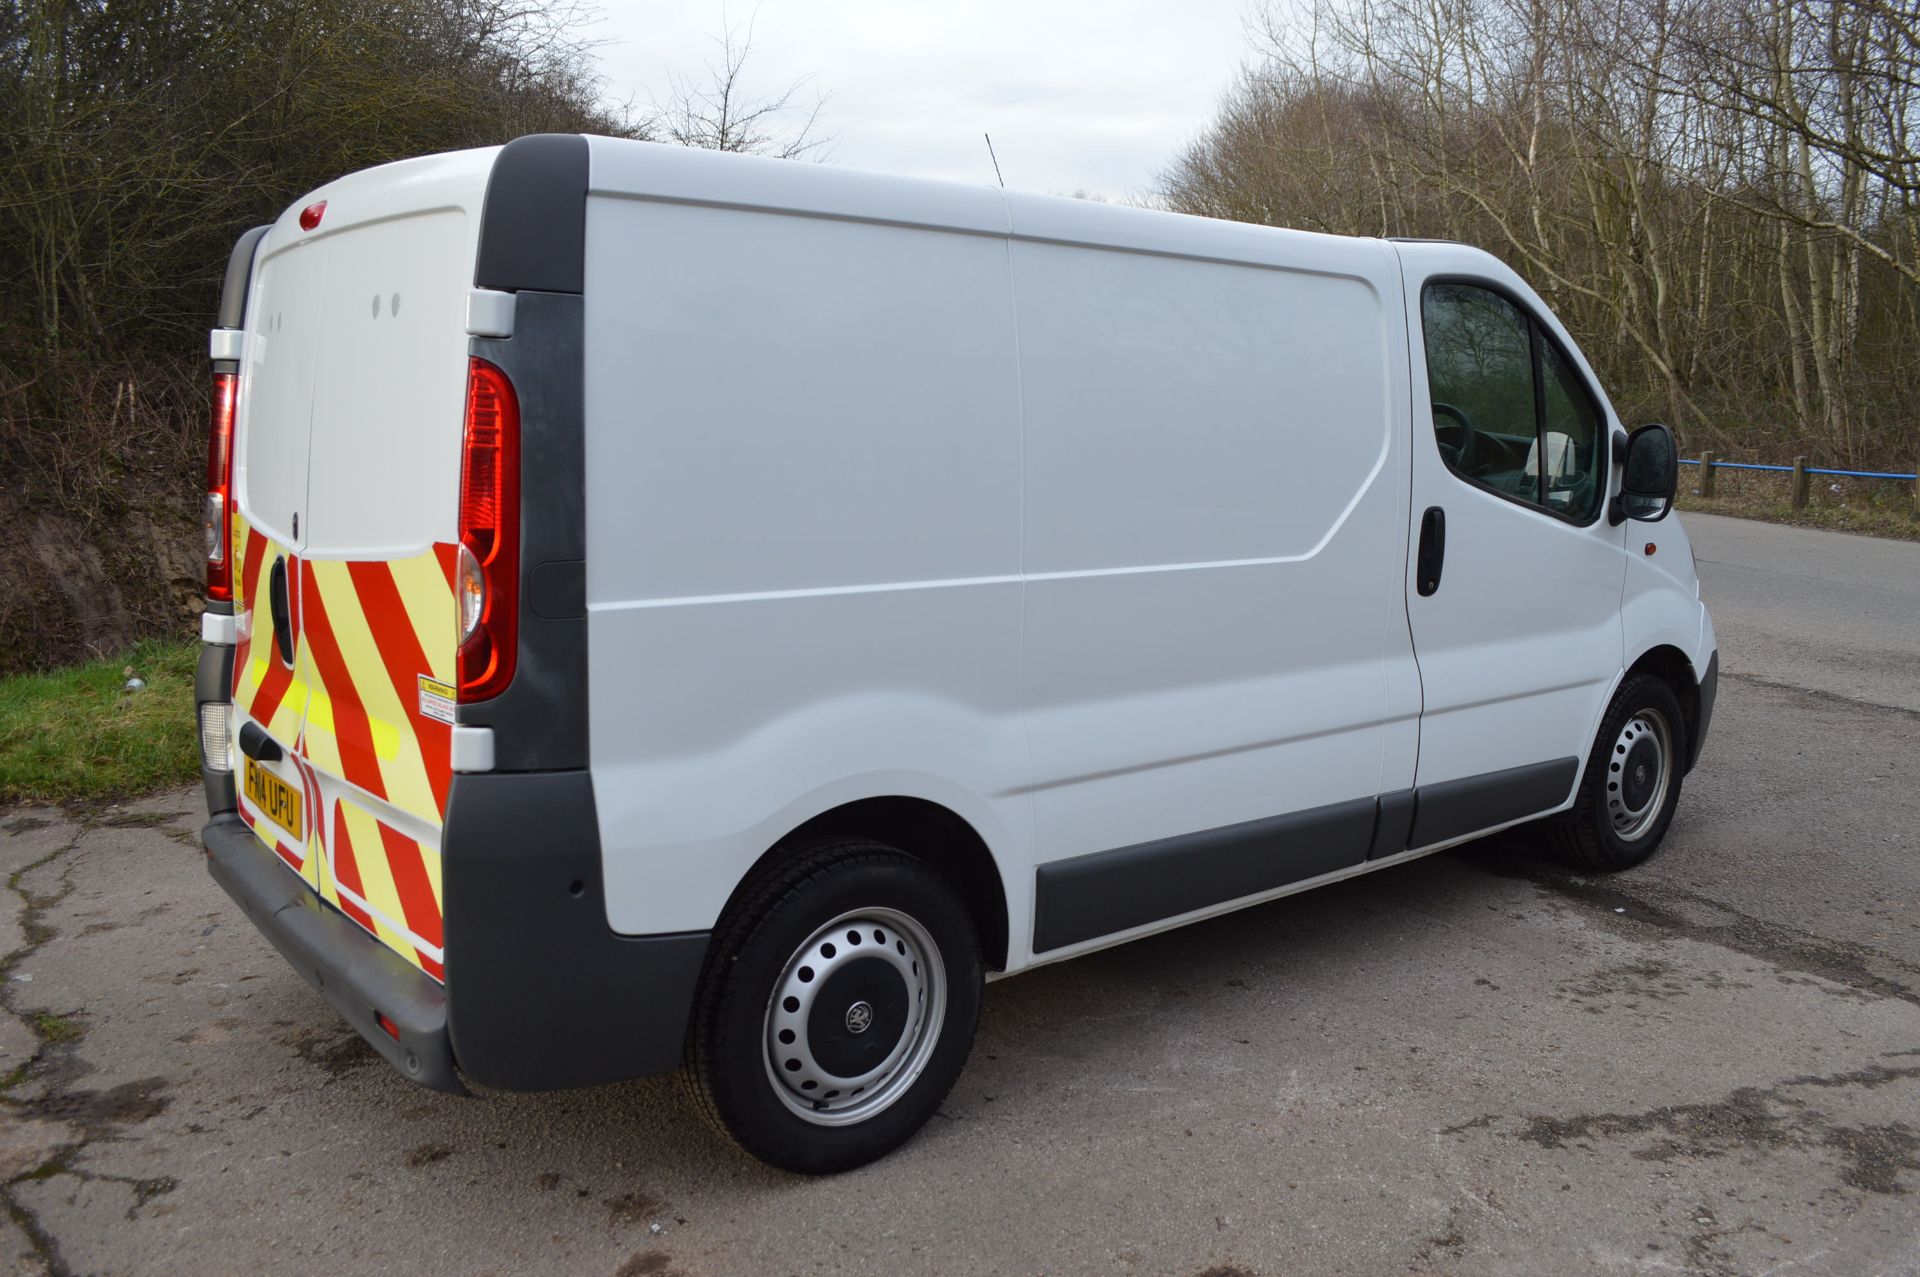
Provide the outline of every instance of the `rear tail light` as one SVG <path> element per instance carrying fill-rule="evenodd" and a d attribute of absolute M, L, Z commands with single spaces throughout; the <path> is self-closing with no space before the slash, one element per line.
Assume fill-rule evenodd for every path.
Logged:
<path fill-rule="evenodd" d="M 458 699 L 469 703 L 497 695 L 512 679 L 517 647 L 519 499 L 519 411 L 513 387 L 501 369 L 480 358 L 470 359 L 459 514 L 460 540 L 455 584 L 459 603 L 461 638 L 458 659 Z"/>
<path fill-rule="evenodd" d="M 207 566 L 206 593 L 211 601 L 232 602 L 232 578 L 230 554 L 233 431 L 238 375 L 233 373 L 214 373 L 213 380 L 206 490 L 203 512 L 203 528 Z"/>
<path fill-rule="evenodd" d="M 202 764 L 206 770 L 214 772 L 228 772 L 232 770 L 230 725 L 231 707 L 227 701 L 199 703 L 198 710 Z"/>

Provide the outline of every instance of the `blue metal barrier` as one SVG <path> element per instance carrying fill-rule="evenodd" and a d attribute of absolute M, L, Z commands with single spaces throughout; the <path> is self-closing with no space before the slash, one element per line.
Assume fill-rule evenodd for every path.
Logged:
<path fill-rule="evenodd" d="M 1920 481 L 1920 476 L 1913 473 L 1887 472 L 1871 472 L 1824 468 L 1807 467 L 1803 472 L 1809 475 L 1819 475 L 1907 481 Z M 1722 469 L 1792 473 L 1794 466 L 1751 463 L 1738 463 L 1716 460 L 1712 463 L 1715 470 Z M 1703 464 L 1699 458 L 1682 458 L 1678 464 L 1696 466 Z"/>

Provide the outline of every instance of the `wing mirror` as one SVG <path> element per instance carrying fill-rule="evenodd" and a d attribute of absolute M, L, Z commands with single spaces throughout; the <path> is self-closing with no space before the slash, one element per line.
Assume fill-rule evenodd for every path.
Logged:
<path fill-rule="evenodd" d="M 1610 524 L 1617 525 L 1628 519 L 1655 523 L 1664 518 L 1672 507 L 1677 487 L 1678 465 L 1677 444 L 1671 428 L 1655 423 L 1641 426 L 1627 438 L 1623 449 L 1621 490 L 1610 505 Z"/>

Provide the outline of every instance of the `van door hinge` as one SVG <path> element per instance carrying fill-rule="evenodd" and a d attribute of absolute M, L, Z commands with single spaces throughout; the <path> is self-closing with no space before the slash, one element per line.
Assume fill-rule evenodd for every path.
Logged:
<path fill-rule="evenodd" d="M 211 329 L 209 345 L 210 358 L 215 361 L 239 361 L 243 348 L 244 333 L 240 329 L 224 328 Z"/>

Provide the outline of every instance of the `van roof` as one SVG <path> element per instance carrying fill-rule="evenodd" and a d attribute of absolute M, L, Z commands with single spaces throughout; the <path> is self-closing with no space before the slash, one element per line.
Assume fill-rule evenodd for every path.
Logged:
<path fill-rule="evenodd" d="M 1299 268 L 1322 255 L 1336 271 L 1362 245 L 1472 246 L 1419 237 L 1355 237 L 1207 218 L 1157 209 L 1000 189 L 992 185 L 893 175 L 810 162 L 588 135 L 590 195 L 655 200 L 1093 246 L 1220 261 Z M 309 192 L 287 208 L 271 227 L 261 255 L 366 223 L 439 205 L 468 206 L 489 178 L 502 147 L 486 147 L 397 161 L 349 174 Z M 299 211 L 323 199 L 330 205 L 320 227 L 305 233 L 298 226 Z"/>
<path fill-rule="evenodd" d="M 1114 248 L 1238 262 L 1297 265 L 1317 247 L 1333 255 L 1350 256 L 1355 245 L 1384 241 L 1219 220 L 1135 206 L 1003 190 L 990 185 L 888 175 L 810 162 L 734 154 L 634 140 L 590 137 L 589 194 L 756 210 Z"/>

